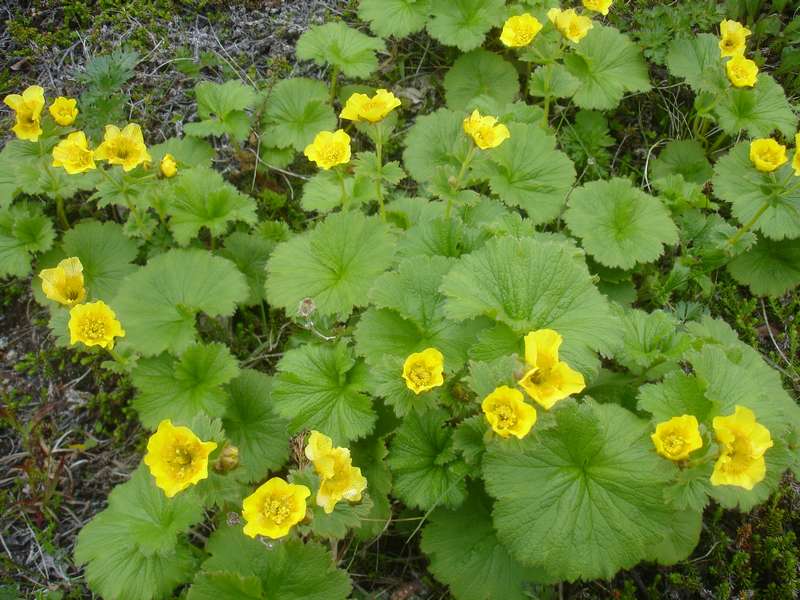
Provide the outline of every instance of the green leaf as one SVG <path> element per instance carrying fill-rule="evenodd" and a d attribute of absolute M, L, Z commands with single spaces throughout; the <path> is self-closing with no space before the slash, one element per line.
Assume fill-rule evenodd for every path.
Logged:
<path fill-rule="evenodd" d="M 612 404 L 599 405 L 590 401 L 581 405 L 571 401 L 553 411 L 557 426 L 537 431 L 522 440 L 497 440 L 488 450 L 484 460 L 483 471 L 489 493 L 497 499 L 494 511 L 494 524 L 499 538 L 516 558 L 525 564 L 541 567 L 553 579 L 572 581 L 577 579 L 610 578 L 620 569 L 630 567 L 650 555 L 652 547 L 670 534 L 674 513 L 664 504 L 663 495 L 674 476 L 676 468 L 653 452 L 650 438 L 650 424 L 637 418 L 627 410 Z"/>
<path fill-rule="evenodd" d="M 522 207 L 534 224 L 548 223 L 559 215 L 575 179 L 575 170 L 572 161 L 563 153 L 555 149 L 556 140 L 537 126 L 512 123 L 508 126 L 512 137 L 498 147 L 488 152 L 489 161 L 477 171 L 487 177 L 493 194 L 497 195 L 506 205 Z"/>
<path fill-rule="evenodd" d="M 572 53 L 567 54 L 564 59 L 564 64 L 571 75 L 580 82 L 578 88 L 573 97 L 575 104 L 581 108 L 607 110 L 615 108 L 621 101 L 625 93 L 636 92 L 645 92 L 651 89 L 647 65 L 643 58 L 639 49 L 626 35 L 613 28 L 595 22 L 593 27 Z"/>
<path fill-rule="evenodd" d="M 295 433 L 304 429 L 316 429 L 329 436 L 338 444 L 345 444 L 349 441 L 363 437 L 370 432 L 376 417 L 369 397 L 364 394 L 366 370 L 363 363 L 354 358 L 350 349 L 345 342 L 341 341 L 333 345 L 307 345 L 287 351 L 278 364 L 272 395 L 276 411 L 285 418 L 290 419 L 290 430 Z"/>
<path fill-rule="evenodd" d="M 353 161 L 354 169 L 354 173 L 357 178 L 363 178 L 368 179 L 374 182 L 381 181 L 385 181 L 390 184 L 397 185 L 401 180 L 405 178 L 405 173 L 396 160 L 381 164 L 378 160 L 377 155 L 373 152 L 359 152 Z"/>
<path fill-rule="evenodd" d="M 739 283 L 749 286 L 753 294 L 758 295 L 779 297 L 800 284 L 800 239 L 777 241 L 762 238 L 752 248 L 729 263 L 727 268 L 733 278 Z"/>
<path fill-rule="evenodd" d="M 225 345 L 216 343 L 207 345 L 198 344 L 187 348 L 177 360 L 165 353 L 157 357 L 141 359 L 131 373 L 132 381 L 139 391 L 133 403 L 144 426 L 152 430 L 164 419 L 170 419 L 176 422 L 188 423 L 198 412 L 213 417 L 223 416 L 228 398 L 223 386 L 239 374 L 238 363 Z"/>
<path fill-rule="evenodd" d="M 179 354 L 196 340 L 195 322 L 197 313 L 202 312 L 212 317 L 232 315 L 238 303 L 244 301 L 247 296 L 247 285 L 244 277 L 230 261 L 201 250 L 172 250 L 154 258 L 124 281 L 112 305 L 126 332 L 125 342 L 144 356 L 154 356 L 166 350 Z"/>
<path fill-rule="evenodd" d="M 427 18 L 430 4 L 429 0 L 363 0 L 359 3 L 358 16 L 362 21 L 368 21 L 372 30 L 380 36 L 384 38 L 391 36 L 402 38 L 419 31 L 424 28 Z"/>
<path fill-rule="evenodd" d="M 512 102 L 519 92 L 519 81 L 517 72 L 513 65 L 496 54 L 479 48 L 459 57 L 444 77 L 444 88 L 448 107 L 456 111 L 465 111 L 470 101 L 479 96 L 486 95 L 498 102 L 504 104 Z"/>
<path fill-rule="evenodd" d="M 432 327 L 444 318 L 443 311 L 444 296 L 438 291 L 443 278 L 450 269 L 454 261 L 443 257 L 435 256 L 426 261 L 425 269 L 420 269 L 419 261 L 412 258 L 403 260 L 395 270 L 387 272 L 375 280 L 369 295 L 371 303 L 378 308 L 386 308 L 395 310 L 403 317 L 413 321 L 423 327 Z"/>
<path fill-rule="evenodd" d="M 107 508 L 98 514 L 83 528 L 78 536 L 75 552 L 76 563 L 86 565 L 86 576 L 91 588 L 103 597 L 116 600 L 166 598 L 176 586 L 189 580 L 194 570 L 195 562 L 190 546 L 178 536 L 203 517 L 202 506 L 191 493 L 185 493 L 169 500 L 156 486 L 146 467 L 142 463 L 128 482 L 116 487 L 109 496 Z"/>
<path fill-rule="evenodd" d="M 678 322 L 671 314 L 659 310 L 649 313 L 635 309 L 618 307 L 615 311 L 620 320 L 622 332 L 622 344 L 615 356 L 616 361 L 635 374 L 649 373 L 650 378 L 655 378 L 655 368 L 661 372 L 675 368 L 685 351 L 689 348 L 691 341 L 688 336 L 680 331 Z"/>
<path fill-rule="evenodd" d="M 775 240 L 800 237 L 800 212 L 797 207 L 800 203 L 800 190 L 789 191 L 792 185 L 786 186 L 774 183 L 787 180 L 792 174 L 791 165 L 786 164 L 772 174 L 766 174 L 756 170 L 749 158 L 749 142 L 741 142 L 715 163 L 715 175 L 712 181 L 715 195 L 730 203 L 734 217 L 742 224 L 747 223 L 754 218 L 764 205 L 768 204 L 766 211 L 758 218 L 752 228 Z"/>
<path fill-rule="evenodd" d="M 385 529 L 392 515 L 392 507 L 388 496 L 392 487 L 392 475 L 384 460 L 388 454 L 384 440 L 379 431 L 370 437 L 354 442 L 350 447 L 353 464 L 360 467 L 367 480 L 369 495 L 372 502 L 371 511 L 362 520 L 361 527 L 356 532 L 358 539 L 369 539 L 379 536 Z M 380 430 L 380 424 L 375 428 Z"/>
<path fill-rule="evenodd" d="M 257 94 L 254 89 L 236 80 L 232 80 L 221 84 L 205 81 L 199 82 L 195 87 L 195 93 L 197 100 L 197 110 L 200 122 L 185 124 L 184 129 L 187 134 L 200 137 L 211 136 L 218 136 L 227 134 L 240 142 L 244 141 L 248 136 L 250 128 L 249 117 L 245 110 L 251 108 L 258 98 Z"/>
<path fill-rule="evenodd" d="M 434 178 L 438 169 L 443 168 L 455 175 L 459 170 L 469 151 L 471 143 L 463 130 L 463 120 L 466 115 L 444 109 L 440 109 L 432 113 L 418 117 L 406 136 L 405 141 L 406 148 L 403 154 L 403 161 L 409 175 L 422 184 Z"/>
<path fill-rule="evenodd" d="M 590 182 L 575 190 L 571 197 L 564 219 L 572 232 L 581 239 L 583 247 L 600 263 L 609 267 L 632 268 L 638 263 L 652 262 L 663 254 L 664 247 L 678 243 L 678 231 L 667 210 L 659 200 L 632 186 L 628 179 L 614 178 L 608 181 L 598 181 Z"/>
<path fill-rule="evenodd" d="M 460 600 L 524 600 L 531 597 L 522 589 L 527 581 L 535 580 L 538 574 L 536 570 L 521 566 L 510 554 L 497 538 L 491 519 L 491 502 L 481 490 L 471 490 L 469 497 L 459 509 L 453 511 L 440 508 L 433 512 L 423 531 L 421 548 L 430 559 L 430 570 L 437 579 L 449 586 L 454 597 Z"/>
<path fill-rule="evenodd" d="M 262 584 L 260 579 L 254 575 L 245 577 L 235 572 L 221 571 L 214 572 L 201 572 L 197 574 L 191 587 L 189 597 L 193 600 L 245 600 L 250 599 L 267 600 L 262 591 Z"/>
<path fill-rule="evenodd" d="M 696 377 L 684 373 L 679 370 L 668 374 L 661 383 L 645 385 L 639 388 L 638 397 L 638 408 L 651 413 L 653 423 L 659 423 L 681 415 L 690 414 L 695 416 L 702 422 L 710 422 L 709 415 L 716 411 L 710 400 L 705 397 L 705 390 Z"/>
<path fill-rule="evenodd" d="M 595 288 L 580 253 L 558 242 L 542 242 L 535 239 L 516 239 L 507 237 L 490 241 L 482 248 L 462 258 L 445 277 L 441 289 L 446 296 L 445 315 L 456 321 L 483 315 L 506 324 L 520 337 L 535 329 L 553 328 L 564 337 L 562 351 L 568 362 L 582 357 L 584 365 L 591 350 L 597 350 L 608 354 L 616 344 L 619 336 L 618 325 L 611 312 L 607 301 Z"/>
<path fill-rule="evenodd" d="M 296 55 L 299 60 L 312 60 L 319 65 L 329 64 L 338 69 L 347 77 L 358 78 L 368 78 L 377 68 L 378 64 L 376 52 L 386 52 L 385 44 L 382 40 L 368 36 L 352 28 L 341 22 L 330 22 L 323 25 L 313 26 L 301 35 L 296 46 Z"/>
<path fill-rule="evenodd" d="M 272 397 L 272 380 L 262 373 L 246 368 L 227 387 L 229 398 L 222 422 L 229 440 L 239 449 L 240 465 L 239 469 L 243 470 L 248 480 L 255 481 L 263 479 L 268 471 L 278 469 L 288 460 L 289 446 L 288 423 L 278 415 Z"/>
<path fill-rule="evenodd" d="M 341 175 L 337 172 L 320 170 L 304 184 L 301 200 L 301 205 L 304 210 L 311 212 L 329 213 L 335 209 L 344 206 L 346 202 L 351 206 L 356 206 L 374 199 L 375 189 L 375 183 L 367 178 L 362 176 L 349 177 Z"/>
<path fill-rule="evenodd" d="M 185 137 L 183 138 L 171 138 L 160 144 L 155 145 L 148 148 L 153 164 L 159 165 L 164 155 L 168 153 L 172 155 L 178 164 L 179 169 L 183 168 L 204 166 L 210 167 L 215 154 L 214 149 L 207 141 L 192 137 Z"/>
<path fill-rule="evenodd" d="M 752 89 L 738 88 L 730 88 L 715 108 L 721 129 L 732 136 L 736 136 L 744 129 L 752 137 L 769 137 L 776 128 L 786 137 L 794 136 L 797 125 L 797 118 L 780 84 L 764 73 L 758 75 L 758 82 Z"/>
<path fill-rule="evenodd" d="M 465 381 L 473 392 L 477 395 L 478 399 L 482 399 L 501 385 L 516 386 L 515 372 L 519 371 L 523 366 L 518 356 L 511 356 L 505 355 L 489 361 L 469 361 L 469 374 Z M 515 337 L 515 354 L 521 345 L 519 339 Z"/>
<path fill-rule="evenodd" d="M 436 40 L 446 45 L 458 47 L 461 51 L 466 52 L 482 45 L 485 36 L 491 28 L 500 24 L 505 15 L 503 0 L 431 0 L 430 17 L 427 23 L 428 33 Z"/>
<path fill-rule="evenodd" d="M 722 92 L 730 87 L 720 55 L 717 36 L 705 32 L 688 37 L 681 37 L 674 40 L 670 45 L 666 61 L 667 66 L 671 74 L 685 79 L 688 85 L 696 92 L 704 91 L 714 93 Z"/>
<path fill-rule="evenodd" d="M 668 142 L 656 159 L 650 164 L 652 180 L 680 174 L 686 181 L 703 185 L 713 176 L 713 170 L 706 156 L 702 146 L 697 140 L 673 140 Z"/>
<path fill-rule="evenodd" d="M 318 132 L 335 128 L 337 120 L 333 110 L 329 103 L 329 95 L 327 87 L 323 82 L 305 78 L 293 78 L 280 81 L 273 87 L 267 100 L 263 121 L 263 133 L 267 144 L 281 148 L 291 147 L 298 151 L 303 151 L 306 146 L 311 143 Z"/>
<path fill-rule="evenodd" d="M 5 209 L 0 209 L 0 277 L 10 276 L 25 277 L 30 273 L 31 267 L 32 254 L 47 251 L 52 245 L 55 237 L 55 233 L 51 220 L 43 214 L 41 205 L 30 203 L 19 203 Z"/>
<path fill-rule="evenodd" d="M 536 97 L 567 98 L 572 97 L 577 91 L 581 85 L 580 81 L 569 72 L 565 66 L 559 63 L 551 63 L 538 66 L 532 74 L 528 83 L 529 94 Z"/>
<path fill-rule="evenodd" d="M 351 587 L 347 573 L 336 568 L 330 553 L 320 544 L 313 542 L 304 543 L 298 539 L 290 537 L 267 545 L 245 536 L 239 527 L 228 527 L 224 525 L 209 537 L 207 549 L 211 556 L 204 563 L 198 578 L 203 578 L 205 574 L 223 571 L 235 573 L 244 578 L 260 578 L 262 598 L 273 600 L 344 600 L 349 597 Z M 203 584 L 196 597 L 194 590 L 197 579 L 187 595 L 188 600 L 206 599 L 207 589 Z M 219 597 L 220 589 L 213 589 L 214 597 Z"/>
<path fill-rule="evenodd" d="M 421 222 L 408 230 L 405 237 L 401 239 L 398 249 L 400 255 L 408 257 L 431 257 L 436 256 L 456 258 L 468 253 L 480 247 L 489 235 L 475 228 L 467 226 L 458 218 L 445 219 L 441 217 L 436 217 Z"/>
<path fill-rule="evenodd" d="M 453 436 L 453 446 L 462 456 L 466 464 L 470 466 L 475 466 L 479 465 L 485 450 L 484 437 L 488 431 L 485 419 L 482 415 L 476 415 L 461 422 L 457 427 Z"/>
<path fill-rule="evenodd" d="M 703 514 L 702 510 L 679 510 L 674 513 L 671 529 L 668 536 L 650 548 L 648 559 L 654 560 L 663 565 L 672 565 L 688 558 L 699 542 L 703 523 Z"/>
<path fill-rule="evenodd" d="M 394 494 L 410 507 L 428 510 L 440 505 L 455 508 L 462 503 L 466 495 L 464 478 L 467 473 L 467 466 L 456 456 L 452 441 L 452 429 L 446 425 L 447 414 L 441 410 L 434 410 L 421 415 L 415 412 L 406 416 L 391 443 L 388 460 L 394 479 Z"/>
<path fill-rule="evenodd" d="M 366 217 L 356 212 L 331 214 L 314 229 L 277 246 L 267 264 L 267 277 L 266 288 L 268 301 L 274 306 L 281 307 L 293 314 L 302 300 L 308 297 L 314 300 L 317 312 L 322 315 L 338 315 L 346 317 L 354 307 L 366 305 L 366 295 L 374 279 L 386 270 L 392 260 L 394 252 L 393 237 L 388 227 L 375 217 Z"/>
<path fill-rule="evenodd" d="M 266 279 L 266 263 L 276 243 L 259 235 L 240 232 L 234 232 L 225 239 L 225 246 L 220 252 L 221 256 L 235 263 L 238 269 L 245 275 L 250 292 L 245 304 L 250 305 L 256 305 L 267 299 L 264 287 Z"/>
<path fill-rule="evenodd" d="M 181 170 L 175 179 L 171 189 L 171 199 L 167 206 L 167 211 L 171 218 L 169 224 L 175 238 L 179 245 L 186 246 L 205 226 L 212 236 L 220 236 L 226 233 L 231 222 L 242 221 L 252 224 L 256 222 L 255 199 L 241 193 L 232 185 L 224 180 L 221 174 L 209 167 L 197 167 L 186 170 Z"/>

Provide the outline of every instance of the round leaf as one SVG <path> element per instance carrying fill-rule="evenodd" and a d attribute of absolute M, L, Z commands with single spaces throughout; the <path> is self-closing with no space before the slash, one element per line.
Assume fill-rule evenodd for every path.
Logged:
<path fill-rule="evenodd" d="M 496 54 L 482 49 L 477 49 L 459 57 L 444 77 L 444 86 L 447 103 L 450 108 L 457 111 L 467 110 L 470 101 L 479 96 L 486 95 L 500 103 L 504 104 L 512 102 L 519 91 L 519 84 L 518 75 L 515 67 Z"/>
<path fill-rule="evenodd" d="M 599 262 L 605 266 L 629 269 L 640 263 L 652 262 L 662 255 L 665 246 L 678 243 L 678 231 L 667 210 L 659 200 L 633 187 L 627 179 L 614 178 L 608 181 L 596 181 L 588 183 L 574 191 L 564 218 L 572 232 L 582 239 L 583 248 Z"/>

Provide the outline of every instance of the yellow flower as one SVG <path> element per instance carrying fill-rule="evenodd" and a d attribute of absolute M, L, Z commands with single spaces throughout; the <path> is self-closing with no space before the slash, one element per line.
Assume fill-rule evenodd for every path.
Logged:
<path fill-rule="evenodd" d="M 746 48 L 746 39 L 751 33 L 751 31 L 738 22 L 731 20 L 722 20 L 720 24 L 720 32 L 721 38 L 719 42 L 719 46 L 722 57 L 732 57 L 743 54 Z"/>
<path fill-rule="evenodd" d="M 334 132 L 324 131 L 317 134 L 312 143 L 307 146 L 304 151 L 304 155 L 310 160 L 315 162 L 322 169 L 327 170 L 337 165 L 349 162 L 351 156 L 350 141 L 350 137 L 344 130 L 340 129 Z"/>
<path fill-rule="evenodd" d="M 534 400 L 546 409 L 550 409 L 556 402 L 581 391 L 586 387 L 582 374 L 569 367 L 567 363 L 559 360 L 558 350 L 563 340 L 560 334 L 553 330 L 547 329 L 542 329 L 531 332 L 525 336 L 525 360 L 528 370 L 518 383 Z"/>
<path fill-rule="evenodd" d="M 277 539 L 287 535 L 292 527 L 305 518 L 306 512 L 306 500 L 312 492 L 305 486 L 288 483 L 280 477 L 273 477 L 256 489 L 254 493 L 244 499 L 242 513 L 245 520 L 244 533 L 252 538 L 261 535 L 273 539 Z"/>
<path fill-rule="evenodd" d="M 77 108 L 77 100 L 60 96 L 53 101 L 48 110 L 58 125 L 65 126 L 71 125 L 75 120 L 79 112 Z"/>
<path fill-rule="evenodd" d="M 736 55 L 729 60 L 726 64 L 726 69 L 727 75 L 731 83 L 736 87 L 753 87 L 757 82 L 758 67 L 755 62 L 746 58 L 742 55 Z"/>
<path fill-rule="evenodd" d="M 334 510 L 336 503 L 343 499 L 353 502 L 361 501 L 362 493 L 367 486 L 367 481 L 362 475 L 360 469 L 352 466 L 352 460 L 348 449 L 339 447 L 334 448 L 331 438 L 317 431 L 311 431 L 305 450 L 305 455 L 313 464 L 316 472 L 320 477 L 320 485 L 316 498 L 317 505 L 323 508 L 326 513 L 330 514 Z"/>
<path fill-rule="evenodd" d="M 109 349 L 113 349 L 115 337 L 124 337 L 125 333 L 113 310 L 102 301 L 95 302 L 75 305 L 70 311 L 70 319 L 68 325 L 70 333 L 70 344 L 81 342 L 88 346 L 96 345 Z"/>
<path fill-rule="evenodd" d="M 208 457 L 217 447 L 216 442 L 204 442 L 185 426 L 174 426 L 168 418 L 160 422 L 156 432 L 150 436 L 147 445 L 147 451 L 143 459 L 155 481 L 156 485 L 163 490 L 166 496 L 171 498 L 181 491 L 208 477 Z"/>
<path fill-rule="evenodd" d="M 750 409 L 737 405 L 733 415 L 713 418 L 713 425 L 721 453 L 717 460 L 710 480 L 713 485 L 735 485 L 749 490 L 765 477 L 766 469 L 764 454 L 773 444 L 769 430 L 756 422 L 754 413 Z"/>
<path fill-rule="evenodd" d="M 421 352 L 410 354 L 404 362 L 402 375 L 407 387 L 417 395 L 436 387 L 443 385 L 444 379 L 443 374 L 444 358 L 441 352 L 435 348 L 427 348 Z"/>
<path fill-rule="evenodd" d="M 526 436 L 536 422 L 537 417 L 536 408 L 524 402 L 522 392 L 504 385 L 497 388 L 483 399 L 481 406 L 487 420 L 495 432 L 502 437 L 506 438 L 512 435 L 520 439 Z"/>
<path fill-rule="evenodd" d="M 787 161 L 786 147 L 780 144 L 772 138 L 753 139 L 750 144 L 749 157 L 751 161 L 758 170 L 764 172 L 771 172 L 776 170 Z"/>
<path fill-rule="evenodd" d="M 170 153 L 165 154 L 160 163 L 160 169 L 161 173 L 164 177 L 169 178 L 175 176 L 178 170 L 177 167 L 177 162 Z"/>
<path fill-rule="evenodd" d="M 113 165 L 121 165 L 126 172 L 151 159 L 144 142 L 141 128 L 138 124 L 130 123 L 121 130 L 113 125 L 107 125 L 105 129 L 104 140 L 95 151 L 95 159 L 100 160 L 106 160 Z"/>
<path fill-rule="evenodd" d="M 79 258 L 71 257 L 60 261 L 55 268 L 44 269 L 39 273 L 39 277 L 42 281 L 42 290 L 46 297 L 67 306 L 71 306 L 83 302 L 86 296 L 84 285 L 83 268 Z"/>
<path fill-rule="evenodd" d="M 15 112 L 16 122 L 12 130 L 19 139 L 36 142 L 42 133 L 41 124 L 41 113 L 45 105 L 44 90 L 39 86 L 29 86 L 21 94 L 9 94 L 4 99 L 4 103 Z"/>
<path fill-rule="evenodd" d="M 378 122 L 385 118 L 392 110 L 400 106 L 401 102 L 393 93 L 383 89 L 378 89 L 372 98 L 365 94 L 361 93 L 353 93 L 348 99 L 343 109 L 340 114 L 340 118 L 355 121 L 365 120 L 374 123 Z"/>
<path fill-rule="evenodd" d="M 508 47 L 523 47 L 530 44 L 543 27 L 537 18 L 528 13 L 517 16 L 513 16 L 506 20 L 501 33 L 500 39 L 503 44 Z"/>
<path fill-rule="evenodd" d="M 497 147 L 507 139 L 511 137 L 508 129 L 505 125 L 498 123 L 496 118 L 492 116 L 482 116 L 476 108 L 470 116 L 464 119 L 463 124 L 463 128 L 466 133 L 471 136 L 477 146 L 482 149 L 487 149 Z"/>
<path fill-rule="evenodd" d="M 593 28 L 593 23 L 589 17 L 578 15 L 574 9 L 562 10 L 558 8 L 551 8 L 547 14 L 548 18 L 563 36 L 572 42 L 577 43 L 586 36 L 589 30 Z"/>
<path fill-rule="evenodd" d="M 683 415 L 658 424 L 651 438 L 658 454 L 673 461 L 679 461 L 688 458 L 690 453 L 702 447 L 703 443 L 696 417 L 692 415 Z"/>
<path fill-rule="evenodd" d="M 795 137 L 795 149 L 792 164 L 793 169 L 796 176 L 800 176 L 800 133 L 797 133 Z"/>
<path fill-rule="evenodd" d="M 81 131 L 70 133 L 67 138 L 62 140 L 53 148 L 52 155 L 53 157 L 52 166 L 64 168 L 68 174 L 78 174 L 97 168 L 94 160 L 95 154 L 88 146 L 88 142 L 85 134 Z"/>
<path fill-rule="evenodd" d="M 603 16 L 607 15 L 612 4 L 612 0 L 582 0 L 583 6 L 587 9 L 592 11 L 601 13 Z"/>

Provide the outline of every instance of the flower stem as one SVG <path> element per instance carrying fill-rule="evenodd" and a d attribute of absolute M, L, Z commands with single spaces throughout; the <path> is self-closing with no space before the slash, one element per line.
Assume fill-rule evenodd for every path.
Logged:
<path fill-rule="evenodd" d="M 330 92 L 330 102 L 333 103 L 335 99 L 336 95 L 336 91 L 339 72 L 339 67 L 334 65 L 332 71 L 331 77 Z"/>
<path fill-rule="evenodd" d="M 55 199 L 56 201 L 56 209 L 58 217 L 65 229 L 69 229 L 71 226 L 67 217 L 64 204 L 64 200 L 60 195 L 56 195 Z"/>
<path fill-rule="evenodd" d="M 126 365 L 126 361 L 115 349 L 108 347 L 106 349 L 109 354 L 114 360 L 116 362 L 122 365 Z"/>
<path fill-rule="evenodd" d="M 454 191 L 458 191 L 461 189 L 462 181 L 467 169 L 475 154 L 476 146 L 472 144 L 462 164 L 459 172 L 451 186 Z M 452 196 L 448 198 L 446 210 L 445 218 L 449 220 L 452 208 Z"/>
<path fill-rule="evenodd" d="M 347 193 L 345 182 L 344 175 L 340 169 L 336 169 L 337 176 L 338 176 L 341 194 L 342 202 L 342 210 L 349 210 L 349 203 L 350 199 Z"/>
<path fill-rule="evenodd" d="M 379 212 L 381 220 L 385 222 L 386 220 L 383 191 L 382 186 L 382 157 L 383 133 L 382 124 L 379 122 L 374 124 L 375 130 L 375 144 L 378 169 L 380 173 L 376 180 L 376 189 L 379 206 Z"/>
<path fill-rule="evenodd" d="M 760 207 L 749 221 L 743 225 L 727 240 L 726 244 L 729 246 L 733 246 L 747 233 L 770 206 L 770 202 L 768 200 Z"/>

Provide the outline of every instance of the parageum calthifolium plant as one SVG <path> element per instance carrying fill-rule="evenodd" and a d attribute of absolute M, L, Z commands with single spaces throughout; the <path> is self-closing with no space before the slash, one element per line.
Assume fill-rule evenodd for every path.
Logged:
<path fill-rule="evenodd" d="M 330 82 L 294 77 L 260 90 L 237 81 L 197 83 L 197 120 L 185 126 L 186 135 L 153 146 L 136 123 L 96 123 L 75 98 L 48 99 L 39 85 L 6 97 L 16 137 L 0 153 L 0 275 L 33 278 L 34 295 L 50 310 L 52 331 L 60 343 L 107 357 L 103 366 L 131 379 L 137 391 L 132 405 L 150 435 L 142 463 L 80 534 L 74 554 L 93 590 L 106 599 L 168 598 L 182 585 L 188 598 L 348 598 L 352 584 L 336 553 L 338 539 L 379 537 L 402 505 L 420 515 L 421 545 L 435 577 L 463 600 L 524 598 L 530 586 L 611 576 L 642 561 L 675 564 L 695 549 L 708 502 L 748 510 L 767 498 L 788 468 L 799 474 L 800 411 L 774 371 L 721 320 L 634 308 L 691 285 L 710 295 L 715 274 L 724 270 L 757 295 L 780 295 L 800 283 L 800 160 L 795 117 L 779 84 L 747 57 L 749 28 L 724 19 L 718 32 L 677 39 L 667 51 L 667 68 L 696 93 L 689 139 L 668 141 L 646 165 L 645 190 L 624 177 L 585 180 L 559 145 L 606 148 L 609 122 L 624 96 L 651 89 L 647 63 L 628 36 L 603 22 L 613 3 L 585 0 L 582 7 L 506 4 L 501 0 L 362 0 L 358 14 L 382 40 L 337 21 L 310 28 L 297 43 L 298 58 L 329 67 Z M 443 78 L 444 106 L 415 116 L 375 73 L 387 42 L 425 29 L 435 41 L 461 51 Z M 293 165 L 311 172 L 299 197 L 300 208 L 319 217 L 298 233 L 268 216 L 254 176 Z M 272 373 L 260 372 L 236 353 L 231 324 L 267 322 L 266 309 L 290 319 L 292 336 Z M 205 138 L 255 156 L 253 185 L 238 187 L 214 170 L 215 149 Z M 189 532 L 204 522 L 213 532 L 201 545 Z"/>

